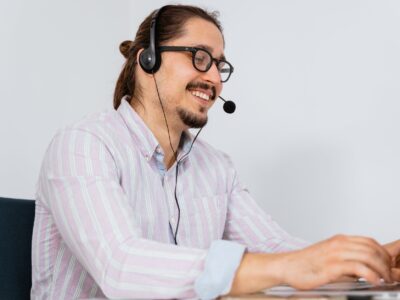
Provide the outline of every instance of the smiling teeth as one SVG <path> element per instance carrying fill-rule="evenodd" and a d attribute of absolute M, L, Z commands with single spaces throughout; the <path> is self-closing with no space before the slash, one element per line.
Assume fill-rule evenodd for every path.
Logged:
<path fill-rule="evenodd" d="M 208 97 L 210 96 L 206 94 L 199 91 L 192 91 L 192 93 L 191 91 L 192 95 L 196 96 L 208 101 L 210 97 Z"/>

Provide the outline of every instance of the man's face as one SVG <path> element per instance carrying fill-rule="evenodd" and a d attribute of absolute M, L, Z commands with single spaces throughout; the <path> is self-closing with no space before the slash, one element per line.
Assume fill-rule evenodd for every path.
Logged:
<path fill-rule="evenodd" d="M 221 92 L 222 86 L 220 75 L 214 62 L 208 72 L 201 72 L 195 69 L 192 63 L 192 56 L 191 52 L 162 52 L 162 63 L 159 71 L 156 75 L 156 79 L 160 90 L 160 94 L 167 114 L 173 117 L 169 119 L 176 125 L 182 124 L 186 127 L 198 128 L 204 126 L 207 122 L 207 112 Z M 186 23 L 184 27 L 185 31 L 183 35 L 176 39 L 169 41 L 165 46 L 184 46 L 204 48 L 210 52 L 213 58 L 219 59 L 223 57 L 223 51 L 224 41 L 221 33 L 215 25 L 201 18 L 191 18 Z"/>

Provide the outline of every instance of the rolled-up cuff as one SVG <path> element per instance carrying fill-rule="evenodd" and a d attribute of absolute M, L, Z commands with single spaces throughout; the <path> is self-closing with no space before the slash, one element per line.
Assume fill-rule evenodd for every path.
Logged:
<path fill-rule="evenodd" d="M 204 271 L 199 275 L 195 281 L 195 289 L 197 296 L 201 299 L 213 299 L 230 291 L 236 270 L 240 264 L 242 257 L 246 247 L 240 244 L 234 242 L 223 240 L 217 240 L 212 243 L 206 257 Z"/>

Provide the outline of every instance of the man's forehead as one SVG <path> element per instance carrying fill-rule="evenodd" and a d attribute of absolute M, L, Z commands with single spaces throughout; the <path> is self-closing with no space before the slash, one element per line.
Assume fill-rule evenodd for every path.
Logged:
<path fill-rule="evenodd" d="M 207 45 L 203 44 L 195 44 L 190 46 L 194 47 L 201 48 L 206 50 L 212 54 L 214 53 L 214 49 L 211 47 Z M 220 53 L 215 53 L 219 56 L 215 58 L 221 59 L 225 59 L 225 57 L 224 53 L 218 54 Z"/>
<path fill-rule="evenodd" d="M 211 53 L 215 58 L 223 59 L 225 58 L 223 48 L 224 50 L 224 40 L 222 34 L 216 25 L 204 19 L 198 18 L 193 18 L 188 20 L 184 26 L 183 34 L 179 37 L 173 42 L 177 46 L 185 46 L 196 47 L 204 49 Z M 184 45 L 180 43 L 186 43 Z"/>
<path fill-rule="evenodd" d="M 219 59 L 225 59 L 224 50 L 224 42 L 222 36 L 222 34 L 217 27 L 213 24 L 207 21 L 204 22 L 208 23 L 216 29 L 211 31 L 204 29 L 205 30 L 192 29 L 196 26 L 187 26 L 183 32 L 181 36 L 171 41 L 170 45 L 177 46 L 183 46 L 201 48 L 206 50 L 211 53 L 212 56 Z"/>

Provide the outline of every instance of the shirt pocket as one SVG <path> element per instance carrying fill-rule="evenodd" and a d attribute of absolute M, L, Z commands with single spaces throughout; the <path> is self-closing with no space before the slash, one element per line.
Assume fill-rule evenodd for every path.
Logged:
<path fill-rule="evenodd" d="M 185 224 L 185 228 L 182 233 L 185 240 L 185 245 L 193 247 L 207 249 L 214 240 L 222 239 L 224 230 L 227 212 L 227 206 L 228 194 L 221 194 L 217 195 L 194 198 L 191 206 L 191 210 L 186 213 Z"/>

